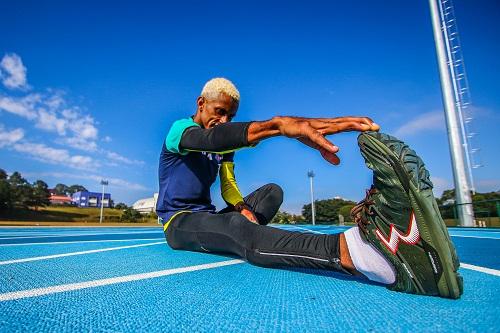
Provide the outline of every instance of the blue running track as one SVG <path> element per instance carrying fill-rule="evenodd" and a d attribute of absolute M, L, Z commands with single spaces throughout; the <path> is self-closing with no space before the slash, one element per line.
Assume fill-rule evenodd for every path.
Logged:
<path fill-rule="evenodd" d="M 332 272 L 300 269 L 270 269 L 257 267 L 227 256 L 170 250 L 165 241 L 161 228 L 53 228 L 49 227 L 15 228 L 0 228 L 0 332 L 287 332 L 407 332 L 500 332 L 500 230 L 449 228 L 463 265 L 460 271 L 464 279 L 464 294 L 459 301 L 391 292 L 382 286 Z M 279 228 L 297 231 L 321 233 L 339 233 L 347 228 L 330 226 L 286 225 Z"/>

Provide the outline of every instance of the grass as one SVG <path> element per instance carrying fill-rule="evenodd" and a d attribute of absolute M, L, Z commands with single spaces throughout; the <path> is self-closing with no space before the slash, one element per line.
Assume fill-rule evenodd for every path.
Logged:
<path fill-rule="evenodd" d="M 81 222 L 86 223 L 99 222 L 100 216 L 100 208 L 83 208 L 67 206 L 50 206 L 46 207 L 40 208 L 38 210 L 17 208 L 13 210 L 4 212 L 0 212 L 0 220 L 9 221 L 22 221 L 45 222 Z M 105 208 L 103 214 L 103 222 L 111 222 L 115 223 L 120 222 L 120 218 L 122 214 L 122 210 L 109 208 Z M 139 223 L 146 222 L 155 223 L 157 219 L 144 216 L 143 218 L 138 220 Z"/>
<path fill-rule="evenodd" d="M 475 219 L 477 220 L 476 221 L 482 220 L 480 221 L 485 221 L 486 225 L 486 227 L 500 227 L 500 218 L 498 217 L 479 217 Z M 449 227 L 454 227 L 458 226 L 458 221 L 454 219 L 445 219 L 445 224 Z"/>

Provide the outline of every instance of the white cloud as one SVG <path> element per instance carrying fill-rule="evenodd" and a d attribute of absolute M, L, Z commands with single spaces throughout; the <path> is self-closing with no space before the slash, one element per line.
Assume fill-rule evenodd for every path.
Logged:
<path fill-rule="evenodd" d="M 477 191 L 483 193 L 483 192 L 487 192 L 500 191 L 500 179 L 482 179 L 477 181 L 476 180 L 475 186 Z"/>
<path fill-rule="evenodd" d="M 2 82 L 5 87 L 12 89 L 17 89 L 28 88 L 26 77 L 27 68 L 23 64 L 21 59 L 18 55 L 14 54 L 6 54 L 3 58 L 0 63 L 0 67 L 3 73 L 1 74 Z"/>
<path fill-rule="evenodd" d="M 0 110 L 8 112 L 29 120 L 34 122 L 36 128 L 55 133 L 64 139 L 61 142 L 71 147 L 87 151 L 94 151 L 97 149 L 98 131 L 94 118 L 89 115 L 82 114 L 77 106 L 68 106 L 66 101 L 63 97 L 61 92 L 56 92 L 49 90 L 44 94 L 36 93 L 32 93 L 24 97 L 16 97 L 0 96 Z"/>
<path fill-rule="evenodd" d="M 431 175 L 431 180 L 433 184 L 433 191 L 435 196 L 437 197 L 441 197 L 442 193 L 446 190 L 450 189 L 454 187 L 450 180 L 438 177 L 432 177 Z"/>
<path fill-rule="evenodd" d="M 118 178 L 113 178 L 92 174 L 75 174 L 55 172 L 41 173 L 35 173 L 23 172 L 22 174 L 28 177 L 32 176 L 39 177 L 53 177 L 62 179 L 63 178 L 69 178 L 90 180 L 94 181 L 98 183 L 103 179 L 108 180 L 110 186 L 119 188 L 123 188 L 129 190 L 138 190 L 142 191 L 147 190 L 151 190 L 140 184 L 131 182 L 126 180 Z"/>
<path fill-rule="evenodd" d="M 443 111 L 437 111 L 433 112 L 424 113 L 409 121 L 393 132 L 396 137 L 404 137 L 410 135 L 414 135 L 420 132 L 432 130 L 443 130 L 446 128 Z"/>
<path fill-rule="evenodd" d="M 20 142 L 12 145 L 12 147 L 15 151 L 27 154 L 28 156 L 47 163 L 70 167 L 78 169 L 88 169 L 99 166 L 90 156 L 72 155 L 66 150 L 54 148 L 45 145 L 45 144 L 25 142 Z"/>
<path fill-rule="evenodd" d="M 107 151 L 106 154 L 107 158 L 115 162 L 118 162 L 131 165 L 141 165 L 145 163 L 143 161 L 133 160 L 127 158 L 117 153 Z"/>
<path fill-rule="evenodd" d="M 58 118 L 54 112 L 49 112 L 41 108 L 38 113 L 38 119 L 35 127 L 49 131 L 53 131 L 57 132 L 60 136 L 66 135 L 66 130 L 67 124 L 66 120 Z"/>
<path fill-rule="evenodd" d="M 53 148 L 41 143 L 34 143 L 24 140 L 24 130 L 20 128 L 12 130 L 5 130 L 3 125 L 0 123 L 0 148 L 6 147 L 17 152 L 22 153 L 29 157 L 43 162 L 60 165 L 66 167 L 70 167 L 78 169 L 89 169 L 92 167 L 97 167 L 100 165 L 89 156 L 75 155 L 71 155 L 69 150 Z"/>
<path fill-rule="evenodd" d="M 13 98 L 0 95 L 0 109 L 13 114 L 20 116 L 29 120 L 34 120 L 38 117 L 37 113 L 35 109 L 35 104 L 39 98 L 39 95 L 35 94 L 31 94 L 27 96 L 22 98 Z"/>
<path fill-rule="evenodd" d="M 19 128 L 9 131 L 4 130 L 4 126 L 0 123 L 0 148 L 5 146 L 9 146 L 23 139 L 24 135 L 24 131 L 20 128 Z"/>
<path fill-rule="evenodd" d="M 28 120 L 38 129 L 57 134 L 53 138 L 55 142 L 73 148 L 102 155 L 109 160 L 104 162 L 110 165 L 142 165 L 144 162 L 127 158 L 117 153 L 103 150 L 98 147 L 99 133 L 96 120 L 90 115 L 83 112 L 80 107 L 70 104 L 63 91 L 48 88 L 45 92 L 32 92 L 20 97 L 0 94 L 0 112 L 4 111 Z M 13 54 L 5 55 L 0 64 L 5 73 L 0 73 L 5 85 L 11 88 L 27 88 L 26 77 L 26 69 L 23 65 L 20 56 Z M 80 164 L 84 166 L 92 160 L 91 158 L 77 155 L 71 156 L 67 150 L 51 148 L 44 145 L 38 145 L 33 153 L 25 152 L 38 159 L 52 163 L 61 162 L 62 157 L 76 168 Z M 16 147 L 10 147 L 22 152 L 26 145 L 34 145 L 24 141 Z M 7 133 L 11 139 L 22 132 Z M 4 146 L 14 143 L 4 138 Z M 45 159 L 42 153 L 37 155 L 36 151 L 49 153 Z M 110 142 L 111 138 L 107 136 L 101 141 Z M 24 137 L 24 130 L 21 135 Z"/>

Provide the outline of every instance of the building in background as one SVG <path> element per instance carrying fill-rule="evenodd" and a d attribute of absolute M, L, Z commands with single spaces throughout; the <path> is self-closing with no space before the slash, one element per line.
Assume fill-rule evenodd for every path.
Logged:
<path fill-rule="evenodd" d="M 137 201 L 133 204 L 132 208 L 143 214 L 147 214 L 151 212 L 154 212 L 156 208 L 156 204 L 158 197 L 158 193 L 154 193 L 153 197 L 141 199 Z"/>
<path fill-rule="evenodd" d="M 74 204 L 72 198 L 68 196 L 60 195 L 58 195 L 51 193 L 49 197 L 50 204 L 53 205 L 72 205 Z"/>
<path fill-rule="evenodd" d="M 79 191 L 72 195 L 72 200 L 75 205 L 79 207 L 100 207 L 101 203 L 102 193 L 98 192 Z M 104 193 L 103 207 L 110 208 L 112 203 L 111 198 L 111 193 Z"/>

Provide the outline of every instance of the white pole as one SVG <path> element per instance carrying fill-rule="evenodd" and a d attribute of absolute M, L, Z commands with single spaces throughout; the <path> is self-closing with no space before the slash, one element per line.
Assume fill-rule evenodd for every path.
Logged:
<path fill-rule="evenodd" d="M 101 180 L 102 190 L 101 202 L 100 217 L 100 223 L 102 223 L 103 219 L 103 203 L 104 199 L 105 185 L 109 184 L 108 183 L 107 181 L 103 180 Z"/>
<path fill-rule="evenodd" d="M 460 94 L 454 67 L 455 66 L 451 48 L 446 17 L 445 16 L 442 2 L 438 0 L 439 9 L 442 26 L 443 35 L 445 43 L 447 56 L 447 62 L 453 88 L 455 99 L 454 100 L 461 130 L 463 151 L 464 151 L 466 160 L 466 165 L 468 172 L 468 188 L 474 192 L 474 184 L 472 170 L 472 166 L 469 152 L 468 139 L 463 116 L 464 112 L 462 108 L 462 97 Z M 451 38 L 458 38 L 458 35 L 457 35 Z"/>
<path fill-rule="evenodd" d="M 313 184 L 313 179 L 314 175 L 313 171 L 309 171 L 308 174 L 308 176 L 310 180 L 310 185 L 311 203 L 312 222 L 313 225 L 315 225 L 315 207 L 314 203 Z"/>
<path fill-rule="evenodd" d="M 470 190 L 464 163 L 464 156 L 463 147 L 460 138 L 460 126 L 458 121 L 456 108 L 447 60 L 444 42 L 438 8 L 437 0 L 429 0 L 435 42 L 441 82 L 441 86 L 446 119 L 454 180 L 457 208 L 459 220 L 461 225 L 471 227 L 474 225 L 474 220 Z"/>
<path fill-rule="evenodd" d="M 102 223 L 103 217 L 103 208 L 104 192 L 104 184 L 102 184 L 102 193 L 101 202 L 100 219 L 100 223 Z"/>

